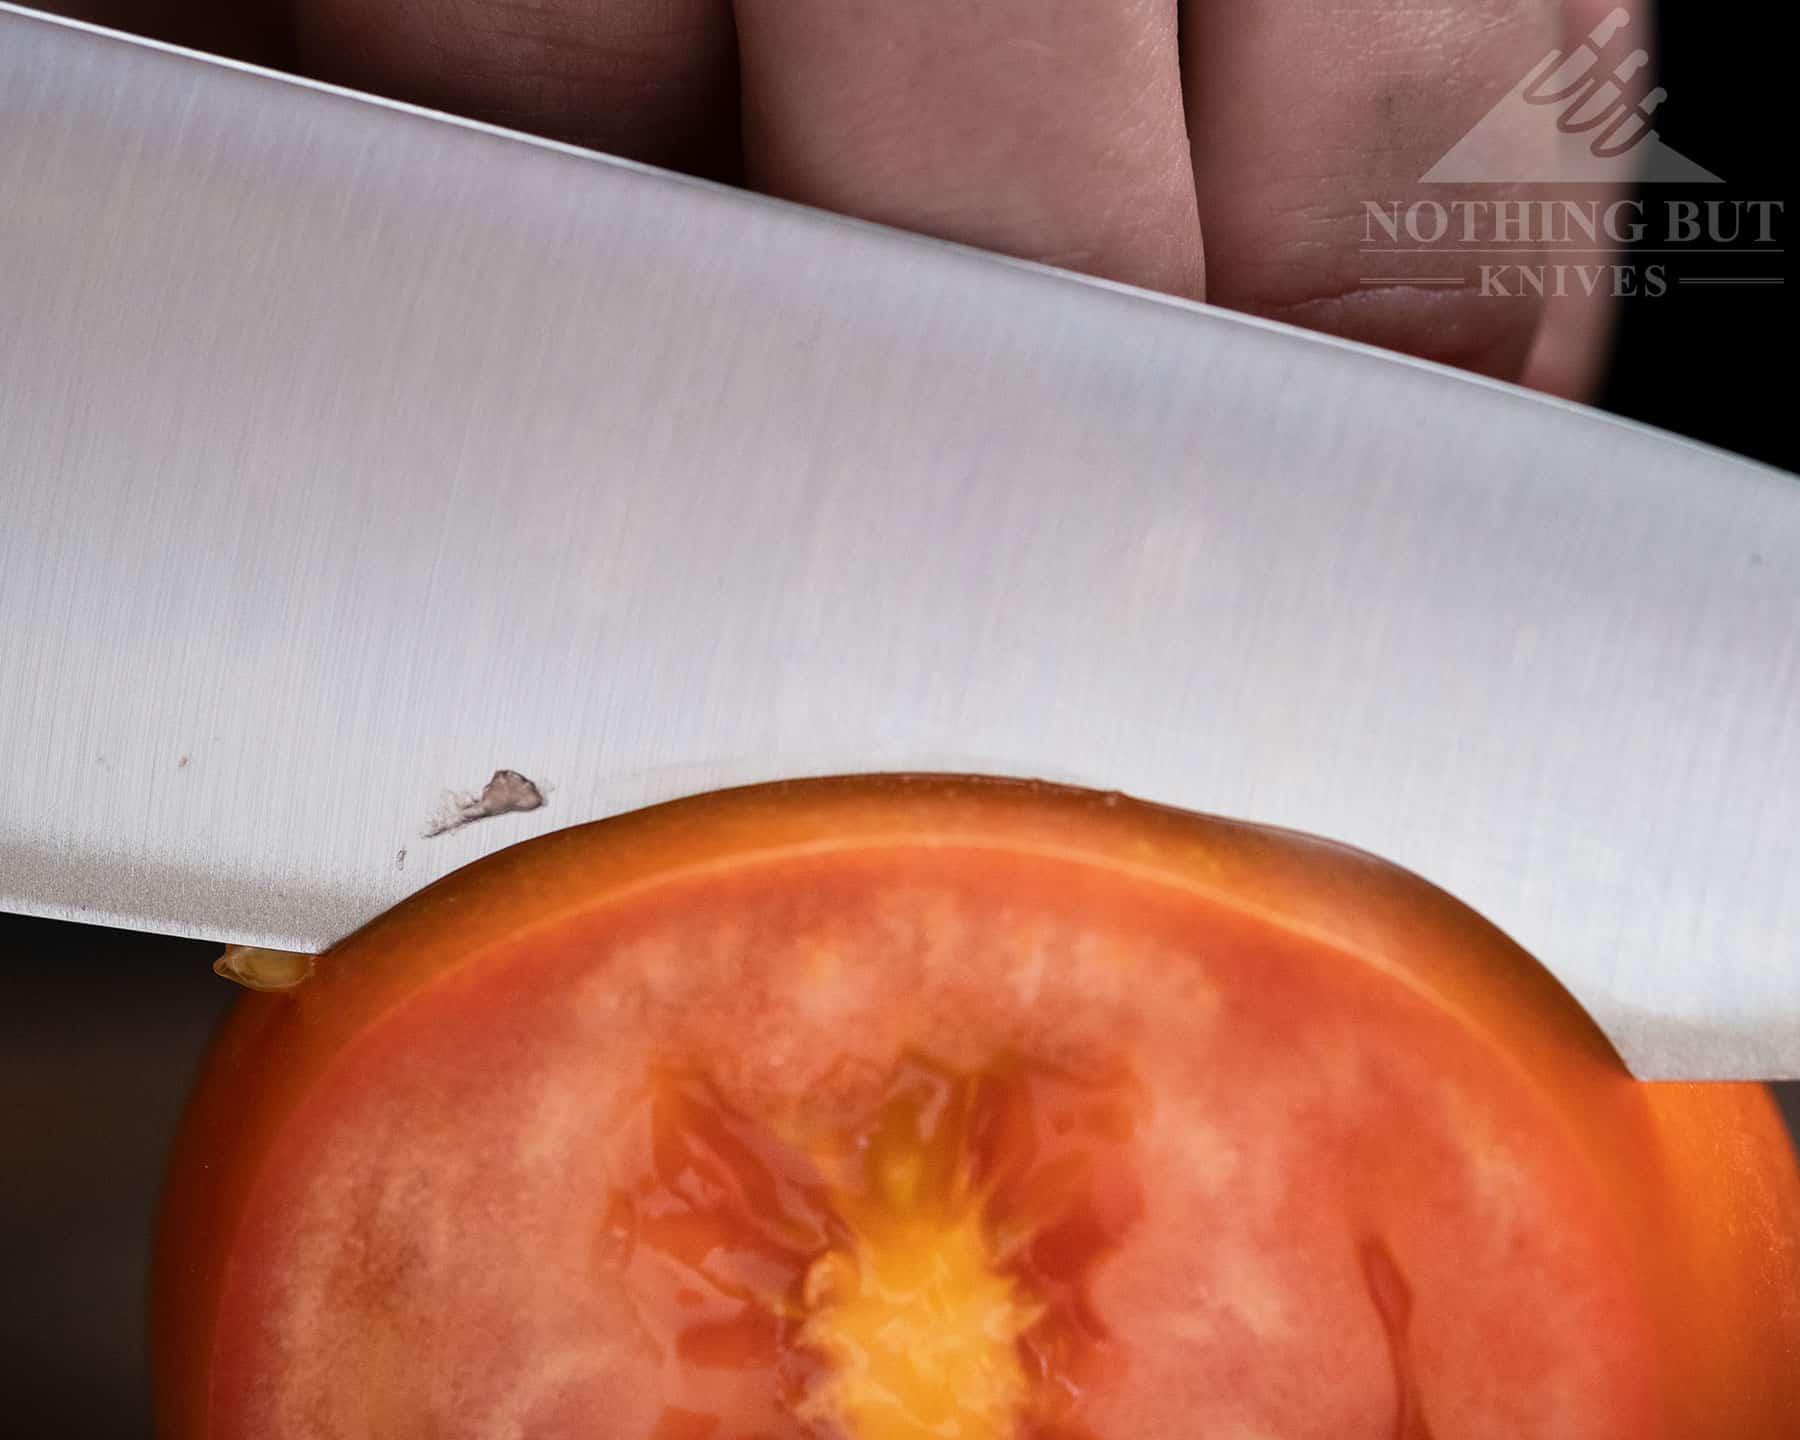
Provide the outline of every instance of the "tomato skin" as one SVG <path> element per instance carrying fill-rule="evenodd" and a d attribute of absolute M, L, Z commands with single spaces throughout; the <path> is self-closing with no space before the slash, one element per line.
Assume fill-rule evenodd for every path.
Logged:
<path fill-rule="evenodd" d="M 1466 908 L 1411 875 L 1359 853 L 1303 837 L 1051 786 L 937 777 L 873 777 L 757 787 L 705 796 L 554 834 L 501 853 L 433 885 L 334 948 L 296 991 L 245 995 L 220 1035 L 185 1123 L 168 1180 L 154 1285 L 153 1346 L 159 1420 L 165 1440 L 237 1440 L 215 1422 L 215 1397 L 241 1380 L 216 1372 L 228 1296 L 259 1225 L 256 1198 L 305 1106 L 309 1125 L 347 1055 L 437 985 L 478 974 L 485 960 L 571 931 L 664 885 L 706 886 L 755 864 L 858 853 L 949 852 L 1031 857 L 1182 892 L 1249 934 L 1261 929 L 1334 954 L 1427 1004 L 1555 1120 L 1555 1142 L 1579 1158 L 1577 1180 L 1604 1201 L 1654 1357 L 1651 1408 L 1668 1440 L 1791 1438 L 1800 1409 L 1800 1172 L 1763 1086 L 1644 1084 L 1632 1080 L 1585 1013 L 1544 970 Z"/>

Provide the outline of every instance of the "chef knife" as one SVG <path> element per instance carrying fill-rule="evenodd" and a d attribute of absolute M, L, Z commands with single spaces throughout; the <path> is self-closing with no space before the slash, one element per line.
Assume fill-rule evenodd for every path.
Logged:
<path fill-rule="evenodd" d="M 1800 484 L 1789 476 L 1578 408 L 1352 345 L 914 237 L 330 88 L 0 7 L 0 908 L 313 951 L 439 875 L 530 835 L 711 787 L 836 772 L 934 769 L 1048 778 L 1308 831 L 1372 850 L 1449 889 L 1538 954 L 1593 1013 L 1640 1076 L 1800 1076 Z"/>

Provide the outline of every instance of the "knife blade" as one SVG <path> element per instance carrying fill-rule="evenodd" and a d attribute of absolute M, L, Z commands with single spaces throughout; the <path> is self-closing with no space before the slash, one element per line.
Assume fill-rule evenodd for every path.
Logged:
<path fill-rule="evenodd" d="M 1643 1076 L 1800 1076 L 1800 485 L 1790 476 L 1578 408 L 1372 351 L 5 7 L 0 8 L 0 535 L 0 908 L 313 951 L 439 875 L 530 835 L 710 787 L 836 772 L 931 768 L 1043 777 L 1313 832 L 1376 852 L 1451 890 L 1547 962 Z"/>

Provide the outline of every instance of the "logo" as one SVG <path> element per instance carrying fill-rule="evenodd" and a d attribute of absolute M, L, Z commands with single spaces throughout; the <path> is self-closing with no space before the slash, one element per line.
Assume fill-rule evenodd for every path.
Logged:
<path fill-rule="evenodd" d="M 1659 297 L 1676 285 L 1780 286 L 1778 224 L 1786 201 L 1715 199 L 1722 177 L 1664 142 L 1654 124 L 1668 91 L 1648 85 L 1649 53 L 1630 36 L 1631 15 L 1616 8 L 1571 50 L 1547 54 L 1420 178 L 1420 195 L 1404 200 L 1365 201 L 1362 247 L 1368 269 L 1362 285 L 1476 289 L 1487 298 L 1577 293 Z M 1480 186 L 1568 187 L 1540 199 L 1478 199 Z M 1412 256 L 1480 256 L 1475 279 L 1464 262 L 1452 273 L 1425 273 Z M 1705 198 L 1634 198 L 1634 187 L 1661 185 L 1712 189 Z M 1455 199 L 1433 196 L 1434 187 L 1455 187 Z"/>
<path fill-rule="evenodd" d="M 1668 96 L 1661 86 L 1635 96 L 1649 61 L 1648 51 L 1637 47 L 1615 60 L 1609 54 L 1632 19 L 1624 9 L 1616 9 L 1569 53 L 1550 52 L 1422 177 L 1425 184 L 1535 182 L 1722 183 L 1719 177 L 1665 144 L 1653 127 L 1653 115 Z M 1535 142 L 1547 134 L 1553 138 L 1551 147 Z"/>

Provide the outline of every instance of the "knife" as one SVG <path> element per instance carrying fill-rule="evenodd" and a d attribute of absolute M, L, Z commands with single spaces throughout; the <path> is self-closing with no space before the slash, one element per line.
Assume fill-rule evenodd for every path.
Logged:
<path fill-rule="evenodd" d="M 448 870 L 531 835 L 712 787 L 840 772 L 947 769 L 1046 778 L 1316 833 L 1378 853 L 1456 894 L 1546 961 L 1643 1077 L 1800 1077 L 1800 481 L 1588 410 L 1358 346 L 877 227 L 332 88 L 0 6 L 0 754 L 0 908 L 223 940 L 315 951 Z"/>

